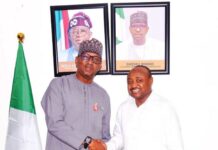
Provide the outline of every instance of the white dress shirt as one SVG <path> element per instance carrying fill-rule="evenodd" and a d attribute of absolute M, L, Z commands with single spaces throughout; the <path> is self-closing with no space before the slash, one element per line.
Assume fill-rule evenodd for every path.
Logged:
<path fill-rule="evenodd" d="M 181 135 L 179 123 L 175 112 L 171 105 L 164 99 L 159 96 L 152 93 L 146 101 L 139 107 L 135 104 L 135 100 L 130 97 L 126 102 L 122 103 L 118 110 L 117 115 L 113 136 L 111 140 L 107 144 L 107 150 L 183 150 L 183 147 Z"/>

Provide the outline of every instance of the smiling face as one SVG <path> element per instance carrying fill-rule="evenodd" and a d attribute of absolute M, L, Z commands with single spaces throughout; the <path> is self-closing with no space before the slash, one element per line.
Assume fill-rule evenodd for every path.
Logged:
<path fill-rule="evenodd" d="M 150 71 L 143 67 L 136 67 L 130 71 L 127 78 L 128 89 L 129 95 L 136 99 L 135 100 L 138 107 L 139 106 L 146 101 L 146 100 L 150 94 L 152 90 L 151 86 L 152 88 L 153 79 L 149 72 Z"/>

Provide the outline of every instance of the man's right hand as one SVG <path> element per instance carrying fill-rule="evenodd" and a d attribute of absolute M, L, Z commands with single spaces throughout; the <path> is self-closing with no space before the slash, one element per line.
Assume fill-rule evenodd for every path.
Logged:
<path fill-rule="evenodd" d="M 89 147 L 89 150 L 107 150 L 106 144 L 101 140 L 95 139 L 93 139 L 91 143 L 90 143 L 88 147 Z"/>

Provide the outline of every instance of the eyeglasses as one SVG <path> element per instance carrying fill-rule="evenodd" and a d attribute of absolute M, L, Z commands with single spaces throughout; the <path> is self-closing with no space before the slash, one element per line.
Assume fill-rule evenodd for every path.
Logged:
<path fill-rule="evenodd" d="M 88 27 L 87 29 L 85 28 L 80 28 L 82 29 L 78 28 L 80 29 L 75 28 L 77 29 L 72 29 L 71 33 L 72 33 L 73 36 L 82 35 L 87 35 L 89 31 Z"/>
<path fill-rule="evenodd" d="M 98 64 L 100 64 L 102 62 L 101 58 L 97 56 L 93 56 L 86 54 L 82 54 L 81 56 L 80 54 L 80 58 L 84 61 L 87 62 L 91 59 L 93 63 Z"/>

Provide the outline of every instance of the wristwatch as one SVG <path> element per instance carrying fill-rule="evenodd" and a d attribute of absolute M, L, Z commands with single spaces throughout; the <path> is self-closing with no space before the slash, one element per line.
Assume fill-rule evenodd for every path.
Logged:
<path fill-rule="evenodd" d="M 85 149 L 88 148 L 89 144 L 92 142 L 92 138 L 89 136 L 87 136 L 84 140 L 83 145 Z"/>

